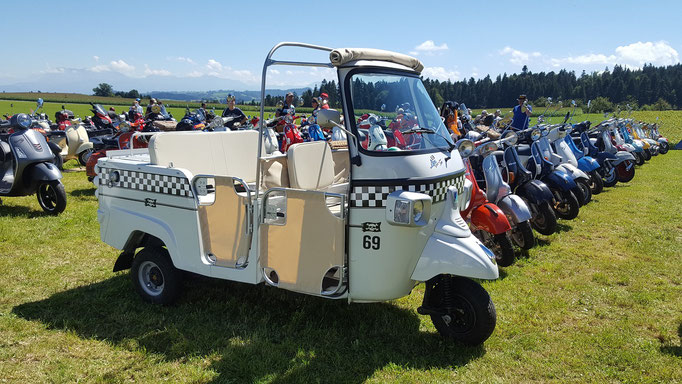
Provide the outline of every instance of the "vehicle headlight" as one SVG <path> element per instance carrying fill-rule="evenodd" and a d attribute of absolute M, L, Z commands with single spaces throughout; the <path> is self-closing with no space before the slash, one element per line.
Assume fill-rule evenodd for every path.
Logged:
<path fill-rule="evenodd" d="M 386 218 L 387 222 L 394 225 L 413 226 L 423 226 L 427 224 L 430 218 L 431 196 L 421 193 L 402 191 L 394 191 L 387 196 L 386 209 Z"/>
<path fill-rule="evenodd" d="M 456 146 L 462 158 L 466 158 L 471 155 L 475 148 L 474 144 L 471 140 L 467 139 L 462 139 L 458 141 L 457 140 Z"/>
<path fill-rule="evenodd" d="M 17 118 L 17 122 L 21 127 L 25 128 L 29 128 L 32 122 L 31 118 L 28 115 L 24 114 L 19 114 Z"/>
<path fill-rule="evenodd" d="M 530 136 L 533 141 L 539 140 L 541 136 L 541 132 L 539 129 L 536 129 L 532 130 Z"/>

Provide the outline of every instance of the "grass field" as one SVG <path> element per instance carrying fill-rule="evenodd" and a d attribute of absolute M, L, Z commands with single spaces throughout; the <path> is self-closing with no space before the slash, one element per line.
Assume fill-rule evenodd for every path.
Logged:
<path fill-rule="evenodd" d="M 133 290 L 126 272 L 111 273 L 118 252 L 100 241 L 96 217 L 97 201 L 83 171 L 72 167 L 63 174 L 69 201 L 66 211 L 58 217 L 44 217 L 34 196 L 2 199 L 0 218 L 0 383 L 51 382 L 302 382 L 513 382 L 606 382 L 669 383 L 682 382 L 682 254 L 682 151 L 671 151 L 638 168 L 633 181 L 598 194 L 574 221 L 561 221 L 559 233 L 539 239 L 539 244 L 514 265 L 502 270 L 498 280 L 483 283 L 497 305 L 497 329 L 483 347 L 467 348 L 441 341 L 428 317 L 415 314 L 424 290 L 419 285 L 410 296 L 389 303 L 349 305 L 258 286 L 196 278 L 186 282 L 186 293 L 176 306 L 160 307 L 144 304 Z"/>

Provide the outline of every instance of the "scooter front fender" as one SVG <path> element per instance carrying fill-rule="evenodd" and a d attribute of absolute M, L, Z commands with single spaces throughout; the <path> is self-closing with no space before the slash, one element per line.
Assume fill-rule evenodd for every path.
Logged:
<path fill-rule="evenodd" d="M 582 179 L 589 180 L 589 176 L 584 172 L 579 169 L 579 168 L 567 163 L 564 163 L 557 167 L 557 168 L 562 171 L 563 171 L 572 177 L 574 180 L 582 178 Z"/>
<path fill-rule="evenodd" d="M 530 181 L 518 187 L 515 193 L 520 196 L 521 196 L 530 202 L 537 205 L 545 201 L 547 201 L 553 204 L 554 197 L 550 189 L 546 184 L 541 181 L 537 180 L 530 180 Z"/>
<path fill-rule="evenodd" d="M 525 202 L 519 196 L 511 194 L 513 195 L 508 195 L 502 198 L 497 204 L 500 208 L 507 216 L 513 224 L 517 224 L 531 219 L 532 215 L 529 208 Z"/>
<path fill-rule="evenodd" d="M 550 188 L 558 189 L 560 190 L 567 191 L 571 190 L 577 186 L 575 182 L 569 175 L 561 171 L 555 170 L 547 176 L 545 180 Z"/>
<path fill-rule="evenodd" d="M 76 153 L 79 154 L 87 150 L 93 149 L 93 143 L 88 141 L 81 144 L 78 148 Z"/>
<path fill-rule="evenodd" d="M 499 273 L 494 254 L 472 235 L 465 237 L 457 237 L 438 232 L 434 232 L 429 239 L 421 255 L 411 276 L 412 281 L 426 281 L 440 274 L 448 274 L 472 278 L 491 280 L 498 278 Z"/>
<path fill-rule="evenodd" d="M 47 181 L 58 180 L 62 178 L 62 175 L 60 171 L 54 164 L 46 162 L 41 162 L 33 165 L 24 172 L 24 177 L 29 177 L 25 180 L 31 180 L 32 182 L 43 181 Z"/>
<path fill-rule="evenodd" d="M 635 157 L 631 153 L 623 151 L 620 151 L 616 153 L 616 158 L 613 162 L 614 166 L 619 164 L 627 160 L 635 161 Z"/>
<path fill-rule="evenodd" d="M 500 234 L 511 230 L 511 226 L 505 214 L 497 205 L 490 203 L 481 205 L 474 209 L 471 214 L 471 220 L 472 224 L 481 229 L 493 234 Z"/>
<path fill-rule="evenodd" d="M 591 157 L 583 157 L 578 160 L 578 168 L 584 172 L 591 172 L 600 168 L 600 166 L 599 162 Z"/>

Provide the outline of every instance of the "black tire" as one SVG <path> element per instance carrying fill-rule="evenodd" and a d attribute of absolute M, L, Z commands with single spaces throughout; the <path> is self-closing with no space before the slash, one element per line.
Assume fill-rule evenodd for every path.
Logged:
<path fill-rule="evenodd" d="M 174 267 L 167 250 L 159 247 L 144 247 L 135 257 L 130 271 L 130 275 L 133 285 L 144 301 L 156 304 L 168 305 L 176 301 L 181 292 L 182 282 L 182 273 Z"/>
<path fill-rule="evenodd" d="M 597 171 L 598 170 L 594 170 L 590 172 L 590 183 L 591 183 L 590 187 L 592 195 L 596 195 L 601 193 L 603 191 L 604 185 L 603 181 L 600 175 Z"/>
<path fill-rule="evenodd" d="M 616 185 L 618 181 L 618 177 L 614 167 L 612 167 L 609 171 L 605 171 L 606 174 L 602 177 L 602 182 L 603 180 L 604 187 L 612 187 Z"/>
<path fill-rule="evenodd" d="M 65 210 L 67 202 L 67 196 L 63 184 L 58 180 L 52 180 L 54 181 L 44 182 L 39 185 L 36 194 L 39 204 L 44 211 L 45 212 L 52 215 L 57 215 Z"/>
<path fill-rule="evenodd" d="M 575 195 L 570 191 L 553 191 L 555 198 L 557 202 L 554 208 L 557 217 L 566 220 L 571 220 L 578 216 L 579 210 L 579 204 L 577 199 Z"/>
<path fill-rule="evenodd" d="M 645 160 L 648 161 L 650 160 L 652 155 L 651 154 L 649 150 L 650 149 L 646 149 L 641 153 L 643 153 Z"/>
<path fill-rule="evenodd" d="M 661 154 L 665 154 L 668 152 L 669 148 L 669 144 L 666 142 L 661 142 L 659 145 L 659 151 Z"/>
<path fill-rule="evenodd" d="M 616 173 L 618 177 L 618 181 L 624 183 L 631 181 L 634 177 L 635 173 L 635 169 L 634 164 L 631 160 L 627 160 L 617 165 Z M 628 171 L 625 169 L 629 167 Z"/>
<path fill-rule="evenodd" d="M 522 249 L 527 250 L 533 248 L 535 245 L 535 239 L 531 225 L 529 220 L 517 224 L 516 226 L 512 228 L 511 235 L 513 241 L 516 245 Z"/>
<path fill-rule="evenodd" d="M 513 246 L 509 236 L 505 233 L 494 235 L 493 237 L 497 250 L 496 248 L 494 252 L 496 257 L 496 261 L 498 266 L 505 267 L 510 266 L 514 261 L 515 256 Z"/>
<path fill-rule="evenodd" d="M 93 149 L 88 149 L 78 154 L 78 160 L 81 165 L 82 166 L 86 166 L 87 162 L 89 158 L 92 154 L 93 153 Z"/>
<path fill-rule="evenodd" d="M 547 236 L 555 233 L 557 224 L 557 220 L 556 215 L 549 201 L 545 201 L 540 204 L 535 206 L 533 211 L 537 214 L 531 219 L 531 223 L 534 229 L 539 233 Z"/>
<path fill-rule="evenodd" d="M 588 204 L 591 201 L 592 197 L 591 187 L 589 182 L 590 181 L 582 179 L 578 179 L 580 180 L 576 180 L 576 182 L 579 188 L 580 188 L 583 195 L 583 201 L 584 205 Z"/>
<path fill-rule="evenodd" d="M 585 205 L 585 196 L 583 190 L 577 180 L 574 180 L 576 184 L 575 188 L 571 189 L 571 191 L 574 195 L 579 203 L 579 207 Z"/>
<path fill-rule="evenodd" d="M 428 307 L 442 311 L 443 314 L 430 314 L 431 319 L 436 329 L 443 338 L 469 346 L 478 346 L 487 340 L 495 329 L 496 321 L 496 312 L 494 304 L 487 291 L 476 282 L 464 277 L 445 275 L 440 275 L 426 282 L 425 303 Z"/>
<path fill-rule="evenodd" d="M 643 165 L 645 162 L 643 152 L 635 152 L 636 165 L 639 166 Z"/>

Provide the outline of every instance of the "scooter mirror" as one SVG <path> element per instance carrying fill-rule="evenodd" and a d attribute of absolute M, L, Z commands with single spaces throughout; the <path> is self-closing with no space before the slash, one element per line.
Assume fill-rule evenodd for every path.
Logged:
<path fill-rule="evenodd" d="M 588 110 L 590 108 L 591 104 L 591 100 L 588 100 L 587 104 Z"/>
<path fill-rule="evenodd" d="M 383 103 L 380 108 L 380 109 L 382 112 L 385 111 L 386 107 L 385 103 L 384 105 Z"/>
<path fill-rule="evenodd" d="M 462 158 L 466 158 L 470 156 L 473 152 L 475 148 L 475 147 L 472 141 L 468 139 L 461 139 L 456 142 L 456 147 Z"/>
<path fill-rule="evenodd" d="M 37 103 L 37 108 L 41 108 L 43 105 L 43 100 L 42 98 L 38 98 Z"/>
<path fill-rule="evenodd" d="M 576 104 L 575 100 L 571 100 L 571 104 L 574 108 L 576 105 Z"/>
<path fill-rule="evenodd" d="M 547 129 L 545 129 L 541 131 L 541 136 L 545 137 L 548 136 L 549 132 L 549 130 Z"/>
<path fill-rule="evenodd" d="M 339 111 L 331 109 L 320 109 L 317 114 L 317 119 L 318 125 L 322 128 L 330 129 L 336 126 L 337 124 L 340 125 L 340 115 Z"/>

